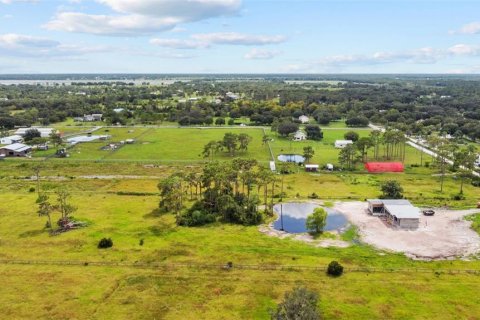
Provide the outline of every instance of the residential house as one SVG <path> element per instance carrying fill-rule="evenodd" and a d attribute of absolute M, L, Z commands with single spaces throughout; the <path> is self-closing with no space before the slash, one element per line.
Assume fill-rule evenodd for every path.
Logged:
<path fill-rule="evenodd" d="M 298 131 L 294 134 L 293 139 L 295 141 L 303 141 L 307 139 L 307 137 L 306 133 L 303 132 L 299 130 L 300 131 Z"/>
<path fill-rule="evenodd" d="M 308 116 L 303 115 L 299 117 L 298 120 L 303 124 L 309 123 L 310 120 Z"/>
<path fill-rule="evenodd" d="M 19 128 L 15 133 L 15 135 L 19 135 L 23 137 L 26 133 L 26 132 L 30 130 L 35 129 L 39 131 L 42 138 L 46 138 L 51 137 L 49 136 L 53 133 L 59 132 L 55 129 L 51 128 L 31 127 L 27 127 L 29 128 Z"/>
<path fill-rule="evenodd" d="M 352 144 L 353 144 L 353 141 L 351 140 L 336 140 L 335 143 L 335 148 L 342 149 L 346 147 L 347 145 Z"/>
<path fill-rule="evenodd" d="M 8 145 L 16 143 L 21 143 L 24 141 L 22 136 L 18 135 L 13 135 L 11 136 L 0 138 L 0 145 Z"/>

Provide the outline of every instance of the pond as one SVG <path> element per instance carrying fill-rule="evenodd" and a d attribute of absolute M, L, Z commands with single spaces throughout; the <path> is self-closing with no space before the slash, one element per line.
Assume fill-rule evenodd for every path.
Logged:
<path fill-rule="evenodd" d="M 282 226 L 282 220 L 280 217 L 282 211 L 283 213 L 283 230 L 290 233 L 302 233 L 307 232 L 305 224 L 307 216 L 313 213 L 314 209 L 321 206 L 314 203 L 310 203 L 290 203 L 278 204 L 273 207 L 279 218 L 274 223 L 274 229 L 281 230 Z M 330 208 L 324 208 L 327 212 L 327 222 L 324 230 L 326 231 L 339 230 L 345 227 L 348 223 L 347 218 L 342 214 Z"/>
<path fill-rule="evenodd" d="M 296 154 L 282 154 L 278 156 L 278 160 L 282 162 L 291 162 L 299 164 L 305 162 L 305 158 L 303 156 Z"/>

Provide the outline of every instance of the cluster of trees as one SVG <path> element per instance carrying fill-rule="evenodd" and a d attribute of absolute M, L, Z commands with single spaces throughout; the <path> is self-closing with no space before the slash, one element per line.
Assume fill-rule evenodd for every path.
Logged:
<path fill-rule="evenodd" d="M 245 133 L 236 134 L 234 133 L 225 133 L 225 134 L 222 140 L 218 141 L 213 140 L 205 145 L 202 153 L 203 157 L 212 159 L 217 152 L 222 151 L 226 151 L 231 157 L 235 156 L 237 151 L 242 152 L 248 152 L 248 146 L 253 139 L 252 137 Z"/>
<path fill-rule="evenodd" d="M 253 124 L 268 125 L 290 119 L 296 119 L 303 114 L 313 118 L 321 125 L 344 118 L 348 126 L 365 126 L 371 122 L 398 129 L 410 134 L 429 133 L 435 132 L 474 139 L 480 139 L 480 113 L 477 107 L 480 101 L 480 91 L 477 79 L 450 79 L 439 77 L 433 79 L 405 77 L 398 79 L 391 77 L 365 77 L 343 76 L 338 84 L 312 83 L 293 84 L 286 82 L 287 77 L 265 77 L 264 81 L 254 81 L 240 77 L 236 81 L 220 82 L 210 78 L 196 79 L 189 82 L 176 82 L 167 86 L 146 84 L 137 86 L 108 83 L 43 86 L 32 85 L 0 86 L 0 120 L 0 127 L 11 129 L 15 126 L 36 123 L 47 124 L 64 120 L 68 117 L 80 116 L 87 113 L 104 113 L 107 123 L 157 123 L 165 120 L 178 122 L 184 125 L 213 124 L 213 119 L 249 117 Z M 237 92 L 240 99 L 230 99 L 226 92 Z M 114 113 L 113 108 L 124 107 L 126 112 Z M 187 99 L 193 96 L 200 98 L 193 101 Z M 327 87 L 336 88 L 330 91 Z"/>
<path fill-rule="evenodd" d="M 160 209 L 166 212 L 172 212 L 176 213 L 177 225 L 195 226 L 218 221 L 247 225 L 259 224 L 263 219 L 262 213 L 258 211 L 258 205 L 262 203 L 266 212 L 272 213 L 276 177 L 270 170 L 258 165 L 256 160 L 237 158 L 229 162 L 212 161 L 205 165 L 201 173 L 176 173 L 161 181 L 158 185 L 161 194 Z M 183 210 L 187 200 L 195 201 L 189 209 Z"/>
<path fill-rule="evenodd" d="M 298 131 L 300 127 L 297 123 L 287 120 L 289 121 L 280 122 L 276 121 L 272 124 L 271 129 L 273 132 L 277 132 L 280 136 L 284 137 L 288 137 Z M 321 129 L 318 125 L 310 124 L 305 125 L 305 130 L 308 140 L 314 140 L 318 141 L 323 139 L 323 133 Z"/>
<path fill-rule="evenodd" d="M 62 229 L 71 219 L 73 213 L 78 209 L 69 203 L 70 195 L 67 191 L 62 190 L 57 192 L 56 193 L 56 203 L 51 203 L 49 196 L 45 193 L 40 193 L 38 197 L 36 202 L 38 206 L 37 214 L 42 217 L 47 217 L 46 229 L 47 228 L 51 230 L 49 231 L 53 231 L 52 214 L 56 212 L 60 214 L 60 217 L 56 224 Z"/>
<path fill-rule="evenodd" d="M 396 160 L 404 161 L 405 157 L 406 140 L 405 133 L 398 130 L 393 130 L 389 129 L 384 132 L 383 133 L 377 130 L 371 131 L 368 137 L 359 137 L 358 133 L 354 132 L 347 132 L 344 137 L 346 139 L 351 140 L 355 143 L 346 146 L 339 152 L 339 163 L 348 169 L 353 169 L 358 162 L 366 162 L 370 160 L 377 160 L 381 161 Z M 369 150 L 373 150 L 370 159 L 369 157 Z"/>

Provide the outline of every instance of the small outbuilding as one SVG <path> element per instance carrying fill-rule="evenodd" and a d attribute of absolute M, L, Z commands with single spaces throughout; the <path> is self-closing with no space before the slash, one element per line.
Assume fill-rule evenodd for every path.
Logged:
<path fill-rule="evenodd" d="M 305 170 L 308 172 L 318 172 L 319 168 L 319 165 L 317 164 L 306 164 L 305 166 Z"/>
<path fill-rule="evenodd" d="M 1 147 L 0 148 L 0 156 L 9 157 L 25 157 L 29 155 L 33 149 L 29 146 L 21 143 L 16 143 L 14 144 L 9 145 Z"/>
<path fill-rule="evenodd" d="M 394 199 L 372 199 L 368 200 L 368 212 L 374 216 L 384 217 L 389 224 L 393 226 L 405 229 L 415 229 L 419 227 L 420 213 L 420 209 L 414 206 L 407 200 L 402 199 L 398 200 Z"/>
<path fill-rule="evenodd" d="M 274 161 L 270 161 L 269 166 L 270 164 L 270 169 L 273 173 L 274 172 L 276 171 L 276 165 Z"/>
<path fill-rule="evenodd" d="M 348 145 L 353 144 L 353 141 L 351 140 L 336 140 L 335 143 L 335 148 L 342 149 L 346 147 Z"/>

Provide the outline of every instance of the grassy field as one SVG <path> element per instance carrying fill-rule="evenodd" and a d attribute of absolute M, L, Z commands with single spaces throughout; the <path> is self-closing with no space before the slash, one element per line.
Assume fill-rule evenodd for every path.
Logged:
<path fill-rule="evenodd" d="M 379 251 L 360 242 L 353 228 L 344 238 L 352 242 L 349 248 L 320 248 L 293 240 L 270 237 L 259 232 L 258 228 L 221 224 L 197 228 L 177 227 L 173 214 L 158 214 L 158 180 L 174 172 L 201 171 L 198 155 L 209 140 L 220 140 L 225 132 L 241 132 L 230 129 L 191 129 L 106 128 L 97 133 L 112 135 L 112 141 L 134 138 L 138 141 L 115 152 L 101 151 L 102 142 L 81 144 L 72 149 L 70 159 L 31 160 L 7 159 L 0 164 L 0 301 L 4 318 L 93 319 L 269 319 L 268 311 L 282 299 L 284 293 L 297 285 L 307 286 L 321 294 L 320 308 L 325 319 L 476 319 L 480 317 L 480 274 L 465 270 L 480 270 L 479 257 L 463 260 L 425 262 L 411 260 L 400 254 Z M 408 164 L 419 163 L 419 152 L 409 148 L 407 152 L 407 171 L 400 174 L 369 174 L 361 172 L 306 173 L 299 167 L 298 173 L 278 177 L 276 190 L 280 190 L 282 178 L 287 200 L 305 199 L 314 192 L 323 199 L 361 200 L 378 196 L 381 182 L 391 179 L 398 180 L 404 189 L 405 196 L 417 205 L 471 208 L 480 200 L 480 192 L 467 182 L 464 187 L 465 200 L 455 201 L 451 197 L 459 191 L 459 182 L 453 175 L 445 176 L 444 193 L 439 192 L 439 179 L 434 168 L 412 167 Z M 35 165 L 41 167 L 41 189 L 51 194 L 56 190 L 68 190 L 72 195 L 72 204 L 77 207 L 76 219 L 88 222 L 88 227 L 52 237 L 43 229 L 46 219 L 38 217 L 35 203 L 36 193 L 29 190 L 37 187 L 37 182 L 27 178 L 33 175 Z M 325 141 L 315 143 L 317 163 L 336 162 L 338 150 L 332 148 L 334 140 L 342 138 L 347 129 L 325 130 Z M 259 129 L 245 129 L 254 139 L 246 156 L 267 162 L 270 154 L 261 142 L 263 132 Z M 272 147 L 276 155 L 292 147 L 301 154 L 304 146 L 312 142 L 292 142 L 275 138 Z M 328 278 L 323 269 L 331 260 L 339 260 L 347 269 L 341 278 Z M 113 249 L 97 250 L 98 240 L 110 236 L 114 243 Z M 161 160 L 182 159 L 194 163 L 187 166 L 180 160 L 175 165 L 157 164 Z M 231 261 L 235 267 L 229 271 L 221 267 Z M 142 153 L 146 161 L 136 162 L 131 160 L 141 159 Z M 364 136 L 369 130 L 357 130 Z M 478 225 L 479 215 L 472 218 Z"/>
<path fill-rule="evenodd" d="M 243 132 L 253 137 L 247 152 L 239 152 L 236 156 L 244 158 L 255 158 L 260 161 L 265 162 L 271 159 L 268 148 L 262 144 L 263 131 L 259 129 L 246 128 L 242 129 L 234 128 L 215 128 L 211 129 L 201 128 L 139 128 L 103 128 L 95 132 L 95 134 L 111 135 L 109 141 L 98 141 L 78 144 L 69 151 L 70 159 L 87 160 L 151 161 L 168 162 L 193 162 L 204 161 L 202 154 L 204 145 L 213 140 L 222 140 L 225 133 L 230 132 L 238 134 Z M 108 144 L 129 139 L 135 139 L 135 144 L 125 145 L 115 151 L 105 151 L 100 149 Z M 229 155 L 224 152 L 220 152 L 215 155 L 215 159 L 231 159 Z"/>
<path fill-rule="evenodd" d="M 75 218 L 91 223 L 87 228 L 51 237 L 43 230 L 44 220 L 35 214 L 35 194 L 26 191 L 29 182 L 17 181 L 21 187 L 14 191 L 11 184 L 2 179 L 0 200 L 11 205 L 0 207 L 1 261 L 14 259 L 51 261 L 46 265 L 12 265 L 0 263 L 0 303 L 4 307 L 2 313 L 7 318 L 91 319 L 124 318 L 137 319 L 267 319 L 269 311 L 282 297 L 283 293 L 296 285 L 304 285 L 319 292 L 321 299 L 321 309 L 326 319 L 434 319 L 468 318 L 480 314 L 480 299 L 476 293 L 480 285 L 480 276 L 456 271 L 464 269 L 479 269 L 479 261 L 457 261 L 415 262 L 399 254 L 381 253 L 368 246 L 355 244 L 348 248 L 318 248 L 288 239 L 283 240 L 261 234 L 256 227 L 248 227 L 218 224 L 200 228 L 176 227 L 172 214 L 159 215 L 156 211 L 158 197 L 119 196 L 111 193 L 117 190 L 153 190 L 156 180 L 101 180 L 43 181 L 42 187 L 52 191 L 56 188 L 65 188 L 73 193 L 72 203 L 79 208 Z M 328 278 L 321 269 L 332 260 L 339 260 L 347 269 L 346 274 L 338 279 Z M 98 250 L 95 246 L 102 237 L 112 237 L 115 246 L 107 250 Z M 229 261 L 236 265 L 250 265 L 244 269 L 223 270 L 220 266 Z M 296 190 L 309 176 L 301 175 L 292 184 Z M 292 266 L 281 270 L 260 269 L 254 266 Z M 58 261 L 68 261 L 74 265 L 59 266 Z M 360 268 L 377 268 L 377 270 L 361 271 Z M 94 261 L 107 265 L 93 266 Z"/>

